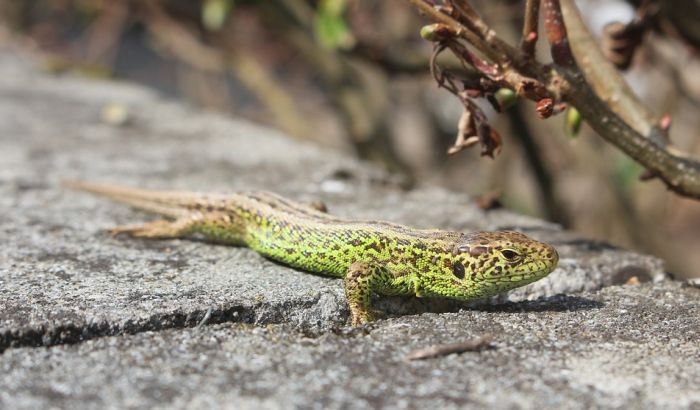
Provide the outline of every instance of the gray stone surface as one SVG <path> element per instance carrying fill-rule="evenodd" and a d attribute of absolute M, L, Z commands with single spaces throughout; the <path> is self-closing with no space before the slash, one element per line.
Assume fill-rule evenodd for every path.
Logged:
<path fill-rule="evenodd" d="M 508 304 L 490 309 L 394 318 L 361 330 L 304 334 L 288 325 L 255 326 L 238 324 L 221 324 L 193 329 L 147 332 L 132 336 L 100 338 L 76 345 L 64 345 L 47 349 L 25 348 L 7 350 L 0 358 L 0 405 L 26 408 L 71 407 L 77 402 L 87 408 L 125 407 L 220 408 L 242 409 L 281 408 L 353 409 L 358 408 L 480 408 L 513 409 L 570 408 L 671 409 L 700 407 L 700 365 L 698 318 L 700 314 L 700 290 L 669 282 L 657 285 L 617 286 L 598 291 L 534 301 Z M 407 353 L 431 344 L 470 340 L 487 333 L 495 335 L 491 349 L 446 356 L 422 361 L 405 360 Z"/>
<path fill-rule="evenodd" d="M 188 407 L 282 407 L 320 403 L 338 407 L 388 405 L 418 407 L 432 400 L 439 404 L 513 407 L 598 405 L 618 408 L 626 403 L 686 407 L 698 399 L 691 387 L 698 380 L 697 305 L 698 290 L 665 281 L 661 260 L 575 237 L 554 225 L 503 210 L 484 212 L 467 197 L 435 188 L 402 189 L 400 181 L 363 163 L 291 140 L 268 129 L 167 101 L 137 86 L 68 76 L 52 77 L 38 71 L 33 63 L 6 52 L 0 54 L 0 321 L 0 407 L 149 407 L 153 405 Z M 364 330 L 349 330 L 340 281 L 300 272 L 273 263 L 248 250 L 184 240 L 152 241 L 110 237 L 104 228 L 146 220 L 151 216 L 102 199 L 59 188 L 62 179 L 85 179 L 154 188 L 220 191 L 255 188 L 268 189 L 301 200 L 324 199 L 334 214 L 458 230 L 516 228 L 555 245 L 561 254 L 560 267 L 546 279 L 495 300 L 473 304 L 403 298 L 380 300 L 390 317 Z M 401 357 L 409 350 L 433 343 L 466 339 L 484 332 L 495 333 L 497 349 L 408 364 Z M 109 125 L 100 119 L 103 106 L 117 103 L 129 108 L 129 122 L 123 126 Z M 599 289 L 635 277 L 650 284 Z M 623 379 L 637 371 L 641 374 L 623 383 Z M 668 387 L 654 391 L 656 382 Z M 206 325 L 192 329 L 206 317 Z M 621 365 L 616 377 L 610 371 Z"/>

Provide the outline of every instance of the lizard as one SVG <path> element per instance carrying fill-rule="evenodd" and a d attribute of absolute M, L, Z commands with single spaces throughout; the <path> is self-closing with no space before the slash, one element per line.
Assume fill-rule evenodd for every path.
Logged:
<path fill-rule="evenodd" d="M 489 297 L 533 282 L 546 276 L 556 268 L 559 257 L 554 247 L 516 231 L 469 232 L 465 233 L 434 229 L 418 229 L 383 221 L 345 219 L 333 216 L 315 207 L 288 199 L 268 191 L 255 191 L 226 194 L 171 191 L 155 191 L 90 182 L 66 181 L 64 186 L 104 196 L 165 218 L 149 222 L 115 227 L 110 233 L 146 238 L 186 238 L 197 234 L 208 241 L 237 246 L 247 246 L 265 257 L 289 266 L 310 272 L 344 279 L 344 293 L 350 310 L 352 327 L 377 319 L 383 313 L 371 307 L 372 294 L 389 296 L 409 295 L 467 300 Z"/>

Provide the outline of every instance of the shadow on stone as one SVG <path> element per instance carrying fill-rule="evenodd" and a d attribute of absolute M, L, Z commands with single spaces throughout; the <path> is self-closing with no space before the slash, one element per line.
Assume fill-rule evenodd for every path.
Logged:
<path fill-rule="evenodd" d="M 540 298 L 532 301 L 508 302 L 502 304 L 471 308 L 473 310 L 479 310 L 491 312 L 546 312 L 583 311 L 603 308 L 605 303 L 583 297 L 567 295 L 555 295 L 553 296 Z"/>
<path fill-rule="evenodd" d="M 489 302 L 465 302 L 437 299 L 421 299 L 409 297 L 395 297 L 376 300 L 375 306 L 385 311 L 388 317 L 394 317 L 427 313 L 455 313 L 463 310 L 489 312 L 511 312 L 516 313 L 539 312 L 549 312 L 582 311 L 604 308 L 604 303 L 583 297 L 567 295 L 555 295 L 548 297 L 541 298 L 531 301 L 509 302 L 500 302 L 496 304 L 489 304 Z"/>
<path fill-rule="evenodd" d="M 615 246 L 605 242 L 601 241 L 597 241 L 585 239 L 573 239 L 569 240 L 563 240 L 559 241 L 555 240 L 551 240 L 550 242 L 554 247 L 563 245 L 581 248 L 587 251 L 595 251 L 599 252 L 607 250 L 621 250 L 621 248 Z"/>

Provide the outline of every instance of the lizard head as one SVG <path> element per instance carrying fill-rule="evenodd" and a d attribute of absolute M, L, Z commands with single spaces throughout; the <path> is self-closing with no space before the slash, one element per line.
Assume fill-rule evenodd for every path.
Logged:
<path fill-rule="evenodd" d="M 490 296 L 531 283 L 546 276 L 556 268 L 559 259 L 557 251 L 550 245 L 535 240 L 521 233 L 512 231 L 499 231 L 497 232 L 478 232 L 464 235 L 457 243 L 452 250 L 451 266 L 448 266 L 451 277 L 449 285 L 443 282 L 439 289 L 433 290 L 443 296 L 461 299 L 467 299 Z"/>

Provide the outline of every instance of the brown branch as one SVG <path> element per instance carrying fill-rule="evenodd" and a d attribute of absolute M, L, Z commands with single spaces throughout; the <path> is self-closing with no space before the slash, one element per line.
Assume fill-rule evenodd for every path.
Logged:
<path fill-rule="evenodd" d="M 535 52 L 535 48 L 538 38 L 539 11 L 540 5 L 540 0 L 527 0 L 525 7 L 525 15 L 522 33 L 522 37 L 520 47 L 524 54 L 529 57 L 534 57 Z"/>
<path fill-rule="evenodd" d="M 590 35 L 582 24 L 578 25 L 580 18 L 573 0 L 548 0 L 544 0 L 543 7 L 548 20 L 545 24 L 552 49 L 552 57 L 559 66 L 559 72 L 568 80 L 562 84 L 562 91 L 566 99 L 575 105 L 583 117 L 600 136 L 620 149 L 636 161 L 648 168 L 652 175 L 659 177 L 672 190 L 684 196 L 700 199 L 700 162 L 672 154 L 661 142 L 661 128 L 649 121 L 647 116 L 648 110 L 641 105 L 619 75 L 608 70 L 611 65 L 602 55 L 596 46 L 583 48 L 579 41 L 590 44 Z M 585 53 L 574 60 L 567 36 L 564 15 L 568 18 L 567 23 L 571 29 L 572 44 L 576 43 L 577 50 Z M 644 123 L 630 123 L 629 118 L 638 119 Z M 646 133 L 639 132 L 639 128 L 646 129 Z"/>
<path fill-rule="evenodd" d="M 500 60 L 505 62 L 514 60 L 518 58 L 518 51 L 512 47 L 499 37 L 493 29 L 486 23 L 475 9 L 471 6 L 467 0 L 451 0 L 452 5 L 464 16 L 460 20 L 468 27 L 483 39 L 486 43 L 500 54 Z"/>
<path fill-rule="evenodd" d="M 554 0 L 543 0 L 542 4 L 544 17 L 544 26 L 547 34 L 547 38 L 550 45 L 550 51 L 554 62 L 562 67 L 571 69 L 576 67 L 576 63 L 573 54 L 569 45 L 569 40 L 566 28 L 562 16 L 562 12 L 558 1 Z"/>
<path fill-rule="evenodd" d="M 605 58 L 583 22 L 576 6 L 572 0 L 563 0 L 561 4 L 562 15 L 567 27 L 570 46 L 580 71 L 584 74 L 588 82 L 598 95 L 604 98 L 612 110 L 620 116 L 640 134 L 645 135 L 659 134 L 659 130 L 653 130 L 660 121 L 660 117 L 651 112 L 637 97 L 616 68 Z M 667 144 L 666 138 L 657 138 L 656 142 L 660 144 Z"/>
<path fill-rule="evenodd" d="M 547 219 L 561 224 L 565 227 L 571 226 L 571 217 L 566 213 L 566 208 L 557 196 L 551 171 L 546 159 L 542 154 L 535 138 L 525 118 L 525 107 L 521 104 L 506 112 L 511 123 L 511 128 L 518 131 L 513 133 L 513 137 L 520 142 L 527 161 L 537 182 L 537 186 L 539 190 L 538 198 L 542 205 Z"/>
<path fill-rule="evenodd" d="M 499 59 L 499 53 L 490 46 L 483 38 L 472 31 L 454 18 L 442 12 L 435 7 L 424 0 L 407 0 L 432 20 L 436 22 L 444 24 L 449 27 L 454 31 L 455 35 L 465 40 L 474 47 L 489 58 L 495 61 Z"/>

